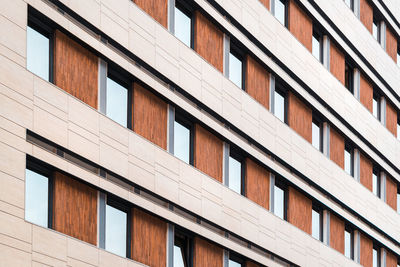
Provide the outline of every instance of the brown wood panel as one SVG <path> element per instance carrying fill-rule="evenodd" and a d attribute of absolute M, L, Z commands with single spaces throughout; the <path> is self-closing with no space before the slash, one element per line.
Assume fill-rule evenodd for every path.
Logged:
<path fill-rule="evenodd" d="M 288 221 L 295 226 L 309 234 L 313 233 L 312 232 L 312 201 L 301 193 L 292 187 L 289 187 L 288 211 L 287 215 L 288 217 Z"/>
<path fill-rule="evenodd" d="M 372 162 L 368 159 L 361 153 L 360 154 L 360 182 L 371 191 L 372 191 L 372 182 L 373 166 Z"/>
<path fill-rule="evenodd" d="M 345 224 L 343 220 L 332 214 L 330 214 L 330 246 L 341 253 L 344 254 L 344 238 Z"/>
<path fill-rule="evenodd" d="M 167 230 L 167 223 L 156 217 L 136 208 L 132 208 L 132 246 L 131 251 L 132 259 L 149 266 L 156 267 L 165 267 L 166 265 Z"/>
<path fill-rule="evenodd" d="M 203 239 L 199 237 L 195 237 L 194 242 L 194 251 L 193 266 L 196 267 L 203 267 L 207 266 L 218 267 L 222 267 L 223 265 L 223 249 L 220 247 Z"/>
<path fill-rule="evenodd" d="M 309 142 L 312 143 L 312 110 L 291 92 L 288 92 L 288 123 L 290 127 Z"/>
<path fill-rule="evenodd" d="M 389 27 L 386 27 L 386 51 L 390 57 L 395 61 L 393 62 L 397 62 L 397 40 L 395 36 Z"/>
<path fill-rule="evenodd" d="M 269 10 L 270 10 L 270 0 L 260 0 L 261 3 Z"/>
<path fill-rule="evenodd" d="M 246 267 L 259 267 L 261 266 L 251 261 L 246 261 Z"/>
<path fill-rule="evenodd" d="M 369 238 L 362 234 L 360 234 L 360 264 L 365 267 L 373 267 L 373 257 L 372 253 L 373 249 L 373 242 Z"/>
<path fill-rule="evenodd" d="M 245 73 L 246 81 L 245 88 L 247 93 L 260 103 L 267 109 L 269 109 L 269 85 L 270 87 L 269 80 L 269 73 L 257 62 L 252 57 L 248 55 L 246 62 L 246 75 Z"/>
<path fill-rule="evenodd" d="M 289 3 L 289 29 L 292 34 L 312 53 L 312 38 L 313 30 L 312 19 L 308 17 L 306 13 L 296 4 L 294 0 L 290 0 Z"/>
<path fill-rule="evenodd" d="M 330 159 L 340 166 L 340 167 L 344 169 L 344 148 L 345 150 L 344 138 L 335 130 L 331 127 L 330 128 L 330 148 L 329 146 L 330 152 Z"/>
<path fill-rule="evenodd" d="M 386 259 L 386 267 L 397 267 L 397 259 L 396 255 L 388 251 L 387 250 L 386 256 L 387 254 Z"/>
<path fill-rule="evenodd" d="M 387 204 L 391 207 L 396 211 L 397 211 L 397 184 L 392 178 L 387 175 L 386 186 L 386 200 Z"/>
<path fill-rule="evenodd" d="M 167 3 L 168 5 L 168 0 L 133 0 L 135 4 L 136 4 L 152 17 L 162 25 L 166 28 L 167 28 L 168 24 L 168 8 Z"/>
<path fill-rule="evenodd" d="M 269 210 L 269 204 L 270 182 L 270 173 L 263 167 L 259 165 L 252 160 L 248 158 L 246 160 L 246 170 L 245 181 L 246 197 L 268 210 Z"/>
<path fill-rule="evenodd" d="M 390 102 L 386 101 L 386 126 L 387 128 L 393 135 L 397 136 L 397 113 L 395 109 Z"/>
<path fill-rule="evenodd" d="M 133 88 L 134 88 L 133 99 L 133 130 L 150 141 L 161 147 L 165 149 L 167 148 L 167 104 L 148 90 L 144 88 L 138 83 L 134 83 Z"/>
<path fill-rule="evenodd" d="M 199 125 L 197 123 L 195 126 L 194 149 L 194 166 L 203 172 L 221 182 L 222 182 L 223 153 L 223 142 L 218 138 L 214 135 L 209 132 Z"/>
<path fill-rule="evenodd" d="M 195 12 L 194 43 L 194 50 L 207 61 L 221 72 L 223 72 L 223 34 L 221 30 L 220 30 L 207 19 L 198 11 Z"/>
<path fill-rule="evenodd" d="M 94 189 L 86 185 L 59 172 L 54 172 L 53 219 L 53 226 L 55 230 L 89 243 L 95 245 L 97 244 L 97 191 Z"/>
<path fill-rule="evenodd" d="M 360 76 L 360 101 L 372 114 L 373 98 L 373 88 L 372 86 L 362 74 Z"/>
<path fill-rule="evenodd" d="M 372 33 L 373 15 L 373 9 L 368 0 L 360 0 L 360 19 L 361 21 L 370 32 Z"/>
<path fill-rule="evenodd" d="M 344 86 L 345 82 L 345 58 L 342 52 L 336 46 L 332 41 L 330 44 L 330 71 Z"/>
<path fill-rule="evenodd" d="M 98 92 L 98 58 L 93 54 L 58 30 L 55 31 L 54 46 L 54 83 L 59 87 L 97 110 Z"/>

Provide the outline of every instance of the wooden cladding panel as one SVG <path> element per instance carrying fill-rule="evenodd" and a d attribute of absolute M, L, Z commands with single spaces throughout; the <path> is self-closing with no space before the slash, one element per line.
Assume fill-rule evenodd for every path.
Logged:
<path fill-rule="evenodd" d="M 207 61 L 221 72 L 223 72 L 223 34 L 221 30 L 220 30 L 207 19 L 198 11 L 196 11 L 195 14 L 194 40 L 194 50 Z"/>
<path fill-rule="evenodd" d="M 97 109 L 98 93 L 98 58 L 93 54 L 58 30 L 55 31 L 54 46 L 54 81 L 57 86 L 94 108 Z"/>
<path fill-rule="evenodd" d="M 288 94 L 288 123 L 290 127 L 309 142 L 312 143 L 312 110 L 307 106 L 290 91 Z"/>
<path fill-rule="evenodd" d="M 334 43 L 330 42 L 330 71 L 344 86 L 345 82 L 345 58 L 342 52 L 336 47 Z"/>
<path fill-rule="evenodd" d="M 247 157 L 246 162 L 246 172 L 245 179 L 246 187 L 245 185 L 246 193 L 246 197 L 268 210 L 269 210 L 269 203 L 270 181 L 270 173 L 264 168 L 256 163 Z"/>
<path fill-rule="evenodd" d="M 148 266 L 157 267 L 166 267 L 167 228 L 167 223 L 156 217 L 136 208 L 132 208 L 132 246 L 131 251 L 132 259 Z"/>
<path fill-rule="evenodd" d="M 223 142 L 218 138 L 214 135 L 209 132 L 199 125 L 197 123 L 195 126 L 194 149 L 194 166 L 203 172 L 217 180 L 222 183 L 223 152 Z"/>
<path fill-rule="evenodd" d="M 288 221 L 295 226 L 309 234 L 313 233 L 312 232 L 312 201 L 308 198 L 292 187 L 289 187 L 288 211 Z"/>
<path fill-rule="evenodd" d="M 260 0 L 261 3 L 269 10 L 270 10 L 270 0 Z"/>
<path fill-rule="evenodd" d="M 386 184 L 386 200 L 387 204 L 391 207 L 396 211 L 397 211 L 397 185 L 395 181 L 393 179 L 388 176 L 387 175 Z"/>
<path fill-rule="evenodd" d="M 395 267 L 399 266 L 397 264 L 397 259 L 396 255 L 388 251 L 387 250 L 386 257 L 386 267 Z"/>
<path fill-rule="evenodd" d="M 370 32 L 372 33 L 373 17 L 373 10 L 372 6 L 368 3 L 368 0 L 360 0 L 360 19 L 361 21 Z"/>
<path fill-rule="evenodd" d="M 397 136 L 397 113 L 395 109 L 392 105 L 392 104 L 387 101 L 386 102 L 386 126 L 387 128 L 393 135 Z"/>
<path fill-rule="evenodd" d="M 222 248 L 203 239 L 199 237 L 195 237 L 194 242 L 194 250 L 193 267 L 202 267 L 207 266 L 218 267 L 222 267 L 223 265 L 223 250 Z"/>
<path fill-rule="evenodd" d="M 360 234 L 360 264 L 365 267 L 373 267 L 373 257 L 372 253 L 373 249 L 373 242 L 369 238 L 362 234 Z"/>
<path fill-rule="evenodd" d="M 361 74 L 360 77 L 360 101 L 372 114 L 373 104 L 373 89 L 372 85 L 368 82 L 366 78 Z"/>
<path fill-rule="evenodd" d="M 136 4 L 152 17 L 162 25 L 166 28 L 168 27 L 168 0 L 134 0 L 135 5 Z"/>
<path fill-rule="evenodd" d="M 53 224 L 55 230 L 78 239 L 97 246 L 97 191 L 94 189 L 59 172 L 55 172 L 54 179 Z"/>
<path fill-rule="evenodd" d="M 397 62 L 397 40 L 395 36 L 389 28 L 390 27 L 386 27 L 386 51 L 390 57 L 395 61 L 393 62 Z"/>
<path fill-rule="evenodd" d="M 345 224 L 343 220 L 332 214 L 330 214 L 330 246 L 336 250 L 344 254 L 344 238 Z"/>
<path fill-rule="evenodd" d="M 360 152 L 360 182 L 371 191 L 372 191 L 372 181 L 373 167 L 372 162 L 368 159 L 362 154 Z"/>
<path fill-rule="evenodd" d="M 269 109 L 269 89 L 270 83 L 269 79 L 270 79 L 269 73 L 257 62 L 250 56 L 248 54 L 247 58 L 246 65 L 245 63 L 246 69 L 245 79 L 246 83 L 245 87 L 247 93 L 260 103 L 267 109 Z"/>
<path fill-rule="evenodd" d="M 140 85 L 138 83 L 134 83 L 133 104 L 133 130 L 150 141 L 163 148 L 167 150 L 167 104 L 148 90 L 144 88 Z"/>
<path fill-rule="evenodd" d="M 345 147 L 344 138 L 331 127 L 330 130 L 330 148 L 329 146 L 330 152 L 330 159 L 340 166 L 340 167 L 344 169 L 344 151 Z"/>
<path fill-rule="evenodd" d="M 313 28 L 312 21 L 300 7 L 296 4 L 294 0 L 289 0 L 289 29 L 292 34 L 312 53 L 312 40 Z"/>

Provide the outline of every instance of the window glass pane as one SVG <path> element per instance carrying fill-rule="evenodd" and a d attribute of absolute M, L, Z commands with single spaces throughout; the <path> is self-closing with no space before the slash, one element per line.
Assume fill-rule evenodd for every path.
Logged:
<path fill-rule="evenodd" d="M 400 213 L 400 195 L 398 191 L 397 196 L 397 212 Z"/>
<path fill-rule="evenodd" d="M 48 81 L 49 81 L 49 39 L 35 30 L 28 26 L 27 27 L 27 69 L 35 74 Z"/>
<path fill-rule="evenodd" d="M 373 250 L 373 267 L 377 267 L 379 266 L 378 263 L 378 252 L 374 247 Z"/>
<path fill-rule="evenodd" d="M 179 9 L 180 8 L 175 7 L 175 36 L 179 39 L 189 47 L 191 46 L 191 18 L 189 17 Z"/>
<path fill-rule="evenodd" d="M 345 231 L 345 256 L 349 258 L 351 258 L 351 241 L 352 243 L 351 233 L 347 231 Z"/>
<path fill-rule="evenodd" d="M 320 141 L 321 136 L 320 136 L 321 134 L 319 125 L 313 122 L 312 125 L 312 144 L 316 149 L 320 150 L 321 144 L 321 139 Z"/>
<path fill-rule="evenodd" d="M 378 23 L 375 21 L 373 21 L 373 26 L 372 28 L 373 36 L 378 42 L 379 40 L 379 36 Z"/>
<path fill-rule="evenodd" d="M 231 267 L 241 267 L 241 264 L 237 262 L 230 259 L 229 258 L 229 262 L 228 266 Z"/>
<path fill-rule="evenodd" d="M 106 205 L 106 222 L 105 245 L 105 249 L 116 254 L 123 257 L 126 257 L 126 246 L 127 242 L 126 241 L 127 219 L 127 213 L 108 205 Z"/>
<path fill-rule="evenodd" d="M 397 125 L 397 139 L 400 140 L 400 125 L 398 122 Z"/>
<path fill-rule="evenodd" d="M 31 222 L 44 227 L 48 227 L 48 178 L 37 173 L 27 169 L 26 172 L 26 183 L 25 187 L 26 191 L 25 196 L 25 219 Z"/>
<path fill-rule="evenodd" d="M 397 64 L 400 68 L 400 54 L 398 51 L 397 56 Z M 400 45 L 400 41 L 399 40 L 398 45 Z"/>
<path fill-rule="evenodd" d="M 106 115 L 113 120 L 125 127 L 127 127 L 128 101 L 128 90 L 113 80 L 107 77 L 106 100 Z"/>
<path fill-rule="evenodd" d="M 275 116 L 279 118 L 283 123 L 285 119 L 285 100 L 284 98 L 279 92 L 275 91 L 274 96 L 274 112 Z"/>
<path fill-rule="evenodd" d="M 282 219 L 284 219 L 284 191 L 279 187 L 275 185 L 274 188 L 274 214 Z"/>
<path fill-rule="evenodd" d="M 345 156 L 344 158 L 345 162 L 344 162 L 345 167 L 345 171 L 350 175 L 352 175 L 351 164 L 351 152 L 347 150 L 344 151 L 344 156 Z"/>
<path fill-rule="evenodd" d="M 345 0 L 346 5 L 350 8 L 352 8 L 352 0 Z"/>
<path fill-rule="evenodd" d="M 183 161 L 189 164 L 190 158 L 190 130 L 176 121 L 174 123 L 174 155 Z"/>
<path fill-rule="evenodd" d="M 174 245 L 174 257 L 173 255 L 174 263 L 173 267 L 185 267 L 184 262 L 183 256 L 183 252 L 181 248 L 181 247 Z"/>
<path fill-rule="evenodd" d="M 235 56 L 231 53 L 229 55 L 229 79 L 239 87 L 242 88 L 242 61 Z"/>
<path fill-rule="evenodd" d="M 275 2 L 275 6 L 274 13 L 275 17 L 279 20 L 282 25 L 286 25 L 285 20 L 285 8 L 284 0 L 276 0 Z"/>
<path fill-rule="evenodd" d="M 376 98 L 373 98 L 373 114 L 377 119 L 378 117 L 378 102 Z"/>
<path fill-rule="evenodd" d="M 241 162 L 235 159 L 230 156 L 229 159 L 229 188 L 240 194 L 241 192 Z"/>
<path fill-rule="evenodd" d="M 312 236 L 317 239 L 320 240 L 321 240 L 321 226 L 320 224 L 321 220 L 320 213 L 316 211 L 313 208 L 312 213 Z"/>
<path fill-rule="evenodd" d="M 315 58 L 319 61 L 321 62 L 321 45 L 320 41 L 319 36 L 317 36 L 313 35 L 312 40 L 312 53 Z"/>
<path fill-rule="evenodd" d="M 373 186 L 372 184 L 373 188 L 373 193 L 377 196 L 381 195 L 379 193 L 379 185 L 380 181 L 378 180 L 380 180 L 378 175 L 376 174 L 378 173 L 373 172 Z"/>

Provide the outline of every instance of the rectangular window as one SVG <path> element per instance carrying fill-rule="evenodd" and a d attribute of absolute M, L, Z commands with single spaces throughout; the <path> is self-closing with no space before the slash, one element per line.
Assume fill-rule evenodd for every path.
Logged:
<path fill-rule="evenodd" d="M 322 221 L 323 215 L 322 217 L 322 212 L 319 208 L 315 207 L 313 207 L 312 210 L 312 236 L 316 239 L 322 241 Z"/>
<path fill-rule="evenodd" d="M 323 63 L 323 43 L 322 36 L 318 31 L 314 30 L 313 32 L 312 41 L 312 53 L 315 58 L 320 62 Z M 315 28 L 314 24 L 313 27 L 314 28 Z"/>
<path fill-rule="evenodd" d="M 374 168 L 372 178 L 372 192 L 378 197 L 380 197 L 380 177 L 379 170 L 376 168 Z"/>
<path fill-rule="evenodd" d="M 381 29 L 380 31 L 380 23 L 376 17 L 374 15 L 373 22 L 373 26 L 372 28 L 373 32 L 373 36 L 378 42 L 379 43 L 381 42 L 380 37 L 381 34 L 380 33 Z"/>
<path fill-rule="evenodd" d="M 106 116 L 125 127 L 127 127 L 128 121 L 128 85 L 125 84 L 118 79 L 113 76 L 109 74 L 107 78 L 106 85 Z"/>
<path fill-rule="evenodd" d="M 397 44 L 397 61 L 396 61 L 398 66 L 400 67 L 400 41 L 398 41 Z"/>
<path fill-rule="evenodd" d="M 229 167 L 228 175 L 229 175 L 228 179 L 229 179 L 228 183 L 228 187 L 238 193 L 241 194 L 243 193 L 242 186 L 243 177 L 244 171 L 243 161 L 241 157 L 236 153 L 232 153 L 232 150 L 229 157 Z"/>
<path fill-rule="evenodd" d="M 25 219 L 28 221 L 44 227 L 48 227 L 49 215 L 49 209 L 48 205 L 49 201 L 49 178 L 36 172 L 26 169 L 25 186 Z"/>
<path fill-rule="evenodd" d="M 288 26 L 287 13 L 287 0 L 275 0 L 274 3 L 274 15 L 278 20 L 280 23 L 286 27 Z"/>
<path fill-rule="evenodd" d="M 400 112 L 398 112 L 397 117 L 397 139 L 400 140 Z"/>
<path fill-rule="evenodd" d="M 322 124 L 315 118 L 313 118 L 312 123 L 312 145 L 317 149 L 320 151 L 322 151 Z"/>
<path fill-rule="evenodd" d="M 174 128 L 174 155 L 180 159 L 188 164 L 193 164 L 193 152 L 192 154 L 193 149 L 192 145 L 193 143 L 193 134 L 192 125 L 184 120 L 184 118 L 180 118 L 180 116 L 175 115 Z"/>
<path fill-rule="evenodd" d="M 373 95 L 373 112 L 372 112 L 375 118 L 376 117 L 379 121 L 380 119 L 380 112 L 381 114 L 380 109 L 381 109 L 380 100 L 380 96 L 375 92 Z"/>
<path fill-rule="evenodd" d="M 274 95 L 274 115 L 279 118 L 282 122 L 286 122 L 286 95 L 283 91 L 278 89 L 279 90 L 275 90 Z"/>
<path fill-rule="evenodd" d="M 353 230 L 348 227 L 346 227 L 345 229 L 344 236 L 345 234 L 344 239 L 345 244 L 344 246 L 345 252 L 345 256 L 351 259 L 354 259 L 353 249 L 354 239 L 353 234 Z"/>
<path fill-rule="evenodd" d="M 193 243 L 192 239 L 188 236 L 180 232 L 175 230 L 174 240 L 173 259 L 173 267 L 188 267 L 192 265 L 192 259 Z"/>
<path fill-rule="evenodd" d="M 374 244 L 373 249 L 373 267 L 380 267 L 380 251 L 379 247 Z"/>
<path fill-rule="evenodd" d="M 50 61 L 50 47 L 51 45 L 50 34 L 46 34 L 45 32 L 40 30 L 29 23 L 27 27 L 27 69 L 47 81 L 51 81 L 50 76 L 50 70 L 51 66 Z"/>
<path fill-rule="evenodd" d="M 345 147 L 344 156 L 344 168 L 347 173 L 352 176 L 353 176 L 353 150 L 350 146 L 346 145 Z"/>
<path fill-rule="evenodd" d="M 398 186 L 397 191 L 397 212 L 400 213 L 400 186 Z"/>
<path fill-rule="evenodd" d="M 244 90 L 243 80 L 244 82 L 243 75 L 243 59 L 239 52 L 237 48 L 235 48 L 234 44 L 231 43 L 230 47 L 229 60 L 229 79 L 240 88 Z"/>
<path fill-rule="evenodd" d="M 189 47 L 193 47 L 193 38 L 192 33 L 193 25 L 192 14 L 189 10 L 189 8 L 184 5 L 185 4 L 179 1 L 176 1 L 175 6 L 174 14 L 175 18 L 174 24 L 175 30 L 174 28 L 174 33 L 176 37 Z"/>
<path fill-rule="evenodd" d="M 354 11 L 354 0 L 344 0 L 345 4 L 353 11 Z"/>
<path fill-rule="evenodd" d="M 229 253 L 228 267 L 240 267 L 244 266 L 244 260 L 240 258 L 240 257 L 235 254 L 231 253 Z"/>
<path fill-rule="evenodd" d="M 122 257 L 127 257 L 127 246 L 128 242 L 127 240 L 128 218 L 128 214 L 127 209 L 123 207 L 115 201 L 108 199 L 107 200 L 105 215 L 105 249 Z"/>
<path fill-rule="evenodd" d="M 345 87 L 352 93 L 354 92 L 353 87 L 354 89 L 353 82 L 353 75 L 354 71 L 352 66 L 347 62 L 346 61 L 345 68 Z"/>
<path fill-rule="evenodd" d="M 286 220 L 286 191 L 283 186 L 275 183 L 274 188 L 274 201 L 273 206 L 274 204 L 274 214 L 280 218 L 284 220 Z"/>

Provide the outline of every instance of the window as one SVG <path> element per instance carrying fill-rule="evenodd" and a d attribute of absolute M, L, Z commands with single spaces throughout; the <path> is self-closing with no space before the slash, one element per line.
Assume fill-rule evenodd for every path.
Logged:
<path fill-rule="evenodd" d="M 240 194 L 242 193 L 242 178 L 244 175 L 243 161 L 239 154 L 231 152 L 229 158 L 229 167 L 228 175 L 229 175 L 228 179 L 229 179 L 228 183 L 228 187 L 236 192 Z"/>
<path fill-rule="evenodd" d="M 127 232 L 128 224 L 127 220 L 128 218 L 128 214 L 127 210 L 114 200 L 107 199 L 105 221 L 105 249 L 122 257 L 126 257 L 127 253 Z"/>
<path fill-rule="evenodd" d="M 354 11 L 354 0 L 344 0 L 345 4 L 353 11 Z"/>
<path fill-rule="evenodd" d="M 191 266 L 192 260 L 192 254 L 193 246 L 192 239 L 186 235 L 183 234 L 178 231 L 175 231 L 174 242 L 173 258 L 174 264 L 173 262 L 173 267 L 187 267 Z"/>
<path fill-rule="evenodd" d="M 372 192 L 378 197 L 380 197 L 380 177 L 379 170 L 376 168 L 373 169 L 372 182 Z"/>
<path fill-rule="evenodd" d="M 345 227 L 345 231 L 344 235 L 345 235 L 344 239 L 345 243 L 345 256 L 351 259 L 354 259 L 353 248 L 354 240 L 353 231 L 351 228 L 347 227 Z"/>
<path fill-rule="evenodd" d="M 397 191 L 397 212 L 400 213 L 400 187 L 398 184 Z"/>
<path fill-rule="evenodd" d="M 374 244 L 373 249 L 373 267 L 380 267 L 380 250 L 377 245 Z"/>
<path fill-rule="evenodd" d="M 183 5 L 185 4 L 178 1 L 176 1 L 174 14 L 175 18 L 174 27 L 175 27 L 174 32 L 175 36 L 185 44 L 189 47 L 193 47 L 192 29 L 193 29 L 192 25 L 193 25 L 192 15 L 188 8 Z"/>
<path fill-rule="evenodd" d="M 344 157 L 344 164 L 345 170 L 349 175 L 353 176 L 353 151 L 351 147 L 347 145 L 345 146 Z"/>
<path fill-rule="evenodd" d="M 375 92 L 374 91 L 373 98 L 373 114 L 379 121 L 380 119 L 380 113 L 381 113 L 380 111 L 381 107 L 380 103 L 380 99 L 379 95 Z"/>
<path fill-rule="evenodd" d="M 274 200 L 273 204 L 274 206 L 274 214 L 284 220 L 286 220 L 286 191 L 283 186 L 275 183 L 274 188 Z"/>
<path fill-rule="evenodd" d="M 381 29 L 380 31 L 380 24 L 377 18 L 374 15 L 373 20 L 373 25 L 372 29 L 373 33 L 373 37 L 378 41 L 379 44 L 381 42 L 380 37 L 381 34 L 380 33 Z"/>
<path fill-rule="evenodd" d="M 127 127 L 128 119 L 128 86 L 121 82 L 109 74 L 107 78 L 106 89 L 106 116 L 125 127 Z"/>
<path fill-rule="evenodd" d="M 176 114 L 174 124 L 174 135 L 173 133 L 174 140 L 173 145 L 174 143 L 174 155 L 180 159 L 188 164 L 193 164 L 193 153 L 192 155 L 193 147 L 192 148 L 193 140 L 193 136 L 192 125 Z"/>
<path fill-rule="evenodd" d="M 238 51 L 239 50 L 235 48 L 234 44 L 231 43 L 230 51 L 229 56 L 229 72 L 228 70 L 229 75 L 229 79 L 240 88 L 244 89 L 243 82 L 243 62 L 242 57 Z"/>
<path fill-rule="evenodd" d="M 315 207 L 313 207 L 312 210 L 312 236 L 316 239 L 322 241 L 322 212 L 319 208 Z"/>
<path fill-rule="evenodd" d="M 400 112 L 398 112 L 397 117 L 397 139 L 400 140 Z"/>
<path fill-rule="evenodd" d="M 48 211 L 49 195 L 49 178 L 38 173 L 28 169 L 26 169 L 25 186 L 25 219 L 28 221 L 44 227 L 48 227 L 49 217 Z"/>
<path fill-rule="evenodd" d="M 352 93 L 354 92 L 353 87 L 354 89 L 353 82 L 353 67 L 347 62 L 346 61 L 345 68 L 345 87 Z"/>
<path fill-rule="evenodd" d="M 322 124 L 315 118 L 313 118 L 312 123 L 312 145 L 317 149 L 320 151 L 322 151 Z"/>
<path fill-rule="evenodd" d="M 277 89 L 279 90 L 275 90 L 274 95 L 274 115 L 279 118 L 282 122 L 286 122 L 286 95 L 282 92 L 284 91 Z"/>
<path fill-rule="evenodd" d="M 276 0 L 272 3 L 274 3 L 274 15 L 278 20 L 280 23 L 286 27 L 288 26 L 287 19 L 287 0 Z"/>
<path fill-rule="evenodd" d="M 45 80 L 50 81 L 50 66 L 51 68 L 50 59 L 50 35 L 44 33 L 44 31 L 37 30 L 37 28 L 29 24 L 27 27 L 27 69 Z"/>
<path fill-rule="evenodd" d="M 240 267 L 244 266 L 244 260 L 234 254 L 230 253 L 229 254 L 228 267 Z"/>
<path fill-rule="evenodd" d="M 315 58 L 320 62 L 323 63 L 323 43 L 322 36 L 319 32 L 314 29 L 312 39 L 312 53 Z M 313 28 L 315 28 L 315 25 L 313 25 Z"/>
<path fill-rule="evenodd" d="M 400 41 L 398 41 L 397 44 L 397 61 L 396 61 L 398 66 L 400 67 Z"/>

